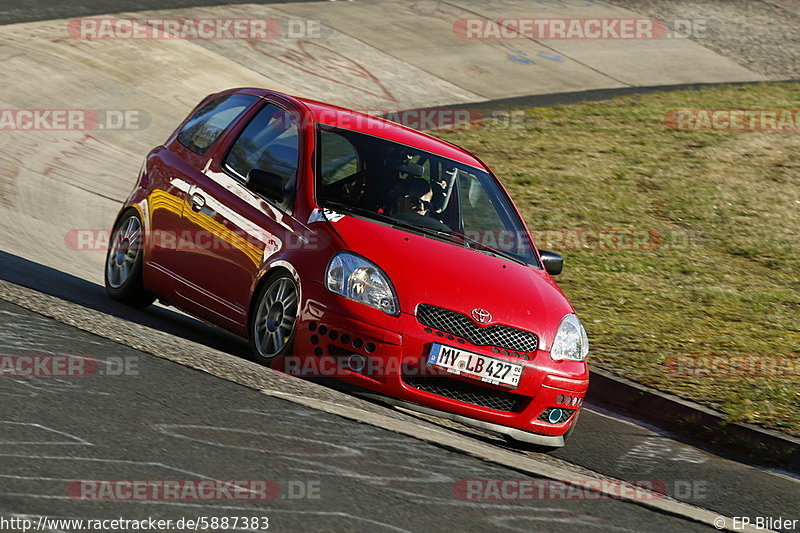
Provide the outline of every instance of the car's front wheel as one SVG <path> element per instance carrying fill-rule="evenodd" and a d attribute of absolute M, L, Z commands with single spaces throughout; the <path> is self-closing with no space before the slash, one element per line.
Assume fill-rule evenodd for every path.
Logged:
<path fill-rule="evenodd" d="M 288 354 L 292 349 L 299 305 L 299 292 L 294 279 L 289 273 L 284 271 L 272 276 L 263 286 L 258 296 L 254 310 L 250 329 L 252 346 L 257 361 L 263 364 L 268 364 L 276 357 Z"/>
<path fill-rule="evenodd" d="M 143 257 L 143 246 L 144 238 L 141 220 L 136 209 L 131 209 L 125 212 L 113 229 L 105 266 L 105 288 L 110 297 L 114 299 L 135 307 L 145 307 L 153 303 L 155 297 L 144 289 L 142 279 Z"/>

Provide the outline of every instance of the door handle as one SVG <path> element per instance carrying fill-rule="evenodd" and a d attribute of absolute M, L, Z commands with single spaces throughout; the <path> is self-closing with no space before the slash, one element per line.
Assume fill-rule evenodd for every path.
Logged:
<path fill-rule="evenodd" d="M 201 194 L 197 193 L 193 193 L 191 196 L 190 201 L 191 208 L 195 211 L 200 211 L 204 207 L 206 203 L 205 198 Z"/>

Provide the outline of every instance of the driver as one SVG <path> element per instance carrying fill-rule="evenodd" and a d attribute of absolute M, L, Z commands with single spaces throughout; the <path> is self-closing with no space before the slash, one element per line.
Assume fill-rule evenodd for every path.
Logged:
<path fill-rule="evenodd" d="M 437 219 L 429 215 L 433 193 L 430 183 L 425 179 L 417 177 L 409 177 L 400 182 L 398 188 L 399 193 L 396 200 L 396 208 L 393 216 L 399 220 L 413 224 L 449 232 L 450 228 Z"/>

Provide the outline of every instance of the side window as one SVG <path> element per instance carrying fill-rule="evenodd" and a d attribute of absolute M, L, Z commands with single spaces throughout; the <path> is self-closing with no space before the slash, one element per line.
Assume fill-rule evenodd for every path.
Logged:
<path fill-rule="evenodd" d="M 320 176 L 322 185 L 329 185 L 354 174 L 358 171 L 358 155 L 356 150 L 352 144 L 342 135 L 330 131 L 320 130 Z"/>
<path fill-rule="evenodd" d="M 252 168 L 267 171 L 280 176 L 289 189 L 293 189 L 297 175 L 299 151 L 299 138 L 297 122 L 290 113 L 272 104 L 266 104 L 251 121 L 242 132 L 231 148 L 225 160 L 226 166 L 244 179 Z"/>
<path fill-rule="evenodd" d="M 259 98 L 255 96 L 240 94 L 231 94 L 214 99 L 197 111 L 183 127 L 178 135 L 178 141 L 187 148 L 198 155 L 204 155 L 228 127 L 249 107 Z"/>

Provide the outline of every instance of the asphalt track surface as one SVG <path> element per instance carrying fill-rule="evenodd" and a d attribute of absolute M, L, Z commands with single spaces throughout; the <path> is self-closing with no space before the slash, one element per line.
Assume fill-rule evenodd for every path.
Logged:
<path fill-rule="evenodd" d="M 42 508 L 30 507 L 40 500 L 56 499 L 66 507 L 57 516 L 90 518 L 99 504 L 75 503 L 64 497 L 64 479 L 175 479 L 163 472 L 145 476 L 134 461 L 146 461 L 147 449 L 162 450 L 184 446 L 152 429 L 153 421 L 198 425 L 198 420 L 270 434 L 280 419 L 282 442 L 259 437 L 250 451 L 265 459 L 292 453 L 294 439 L 323 439 L 328 434 L 316 420 L 327 420 L 331 415 L 264 396 L 240 386 L 156 358 L 0 301 L 0 355 L 72 354 L 97 358 L 135 358 L 140 369 L 137 375 L 92 377 L 58 381 L 54 387 L 46 378 L 0 379 L 0 396 L 8 397 L 1 420 L 45 426 L 51 430 L 72 434 L 97 446 L 116 448 L 118 463 L 108 463 L 104 475 L 85 475 L 80 464 L 49 460 L 34 477 L 56 477 L 61 480 L 20 508 L 23 497 L 8 495 L 35 494 L 17 470 L 21 457 L 0 462 L 3 492 L 0 496 L 0 514 L 43 514 Z M 792 517 L 798 515 L 797 480 L 784 473 L 769 471 L 717 455 L 698 443 L 688 443 L 649 425 L 589 404 L 567 446 L 547 458 L 534 453 L 517 452 L 565 466 L 578 480 L 589 472 L 620 479 L 646 481 L 673 498 L 728 516 Z M 135 311 L 108 299 L 100 286 L 0 252 L 2 279 L 52 294 L 81 306 L 247 358 L 247 348 L 241 341 L 182 314 L 158 307 Z M 632 531 L 666 531 L 657 512 L 652 528 L 642 516 L 644 510 L 631 503 L 571 502 L 574 525 L 592 521 L 591 531 L 620 526 Z M 207 453 L 193 471 L 213 478 L 222 464 L 232 469 L 228 478 L 272 479 L 285 483 L 303 480 L 282 470 L 254 475 L 252 457 Z M 412 531 L 440 531 L 440 523 L 410 508 L 400 508 L 377 489 L 366 516 L 374 519 L 394 517 L 390 524 Z M 337 498 L 358 475 L 344 468 L 324 476 L 329 491 L 315 503 L 356 529 L 360 519 L 336 514 L 350 508 L 347 499 Z M 429 494 L 443 516 L 450 510 L 455 518 L 470 507 L 494 526 L 514 530 L 520 525 L 499 520 L 498 515 L 482 516 L 480 509 L 453 498 L 453 482 L 470 477 L 456 468 L 449 471 L 449 492 Z M 283 504 L 297 505 L 299 510 L 309 501 L 274 502 L 269 508 L 287 513 L 287 530 L 294 531 L 324 522 L 319 514 L 289 513 Z M 367 426 L 340 421 L 336 424 L 337 445 L 359 446 Z M 539 512 L 563 525 L 554 515 L 548 515 L 554 502 L 526 502 L 527 525 L 541 531 Z M 401 470 L 428 472 L 431 466 L 420 462 L 422 456 L 393 456 L 394 465 Z M 520 475 L 500 474 L 496 466 L 485 464 L 470 470 L 475 478 L 515 479 Z M 260 404 L 261 416 L 231 425 L 234 408 L 248 409 Z M 502 442 L 460 426 L 443 424 L 462 434 L 506 449 Z M 102 504 L 127 519 L 132 504 Z M 18 455 L 39 456 L 43 450 L 27 446 L 13 446 Z M 55 476 L 46 474 L 57 465 L 66 474 Z M 161 416 L 161 408 L 174 409 L 171 417 Z M 387 464 L 386 458 L 375 458 L 376 464 Z M 461 455 L 467 465 L 476 461 Z M 399 441 L 408 442 L 414 439 L 398 436 Z M 9 439 L 32 442 L 22 436 Z M 379 487 L 373 479 L 366 487 Z M 437 449 L 418 442 L 415 446 Z M 427 454 L 442 455 L 441 449 Z M 459 460 L 446 463 L 452 468 Z"/>
<path fill-rule="evenodd" d="M 466 502 L 453 496 L 457 480 L 480 479 L 525 480 L 525 475 L 402 436 L 269 397 L 221 379 L 200 373 L 83 332 L 1 301 L 0 350 L 18 355 L 69 353 L 96 359 L 106 374 L 66 379 L 3 379 L 0 383 L 0 424 L 3 428 L 0 475 L 3 488 L 0 513 L 5 517 L 110 519 L 121 516 L 127 519 L 242 516 L 269 517 L 271 531 L 443 531 L 457 524 L 460 531 L 531 528 L 541 531 L 706 531 L 712 528 L 618 501 Z M 92 502 L 95 492 L 69 492 L 70 481 L 87 480 L 117 480 L 271 480 L 279 485 L 281 496 L 271 501 L 179 502 Z"/>
<path fill-rule="evenodd" d="M 439 531 L 456 527 L 468 531 L 693 531 L 713 528 L 622 501 L 465 502 L 453 496 L 456 480 L 477 478 L 522 479 L 529 475 L 408 437 L 261 394 L 255 390 L 160 359 L 0 301 L 0 355 L 73 354 L 114 362 L 120 359 L 137 362 L 137 374 L 56 380 L 0 378 L 0 517 L 119 518 L 218 516 L 268 516 L 273 531 Z M 547 457 L 525 453 L 529 457 L 570 470 L 576 478 L 592 473 L 624 479 L 656 481 L 670 497 L 729 516 L 800 518 L 798 479 L 724 457 L 632 419 L 589 405 L 567 447 Z M 97 279 L 97 271 L 80 276 L 0 250 L 0 278 L 64 299 L 76 305 L 245 358 L 247 350 L 242 342 L 172 309 L 155 306 L 140 312 L 109 301 L 102 287 L 86 279 Z M 281 485 L 285 498 L 266 502 L 167 503 L 149 502 L 102 503 L 73 501 L 66 492 L 69 480 L 84 479 L 271 479 Z M 112 0 L 101 2 L 0 2 L 0 23 L 12 23 L 118 12 L 234 3 L 221 1 L 123 2 Z M 469 438 L 505 449 L 501 441 L 444 421 L 441 425 Z M 319 499 L 287 499 L 299 487 L 319 487 Z"/>

